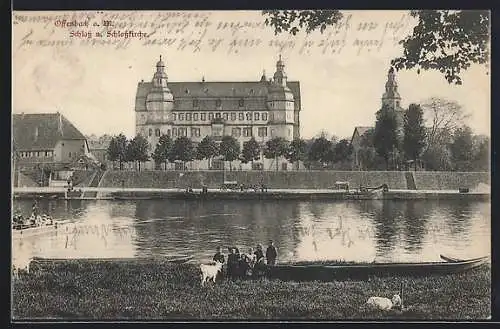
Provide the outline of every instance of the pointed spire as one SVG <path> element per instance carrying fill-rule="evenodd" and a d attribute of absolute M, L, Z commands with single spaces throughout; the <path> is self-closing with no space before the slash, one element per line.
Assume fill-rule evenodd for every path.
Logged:
<path fill-rule="evenodd" d="M 266 82 L 267 80 L 265 72 L 265 71 L 264 69 L 260 80 L 262 82 Z"/>
<path fill-rule="evenodd" d="M 202 78 L 202 82 L 205 82 L 205 78 L 203 74 Z"/>

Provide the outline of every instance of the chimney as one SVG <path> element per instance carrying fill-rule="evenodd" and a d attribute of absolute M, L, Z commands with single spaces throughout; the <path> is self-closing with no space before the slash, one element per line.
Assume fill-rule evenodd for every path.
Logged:
<path fill-rule="evenodd" d="M 58 117 L 58 129 L 62 137 L 63 133 L 63 130 L 62 115 L 58 112 L 57 111 Z"/>

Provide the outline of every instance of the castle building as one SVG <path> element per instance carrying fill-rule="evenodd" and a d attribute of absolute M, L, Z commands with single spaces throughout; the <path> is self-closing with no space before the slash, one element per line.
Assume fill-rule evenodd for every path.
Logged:
<path fill-rule="evenodd" d="M 387 79 L 385 86 L 385 91 L 383 94 L 381 99 L 382 107 L 390 111 L 395 111 L 398 129 L 398 132 L 401 136 L 403 132 L 403 123 L 405 110 L 401 106 L 401 97 L 398 91 L 398 85 L 395 76 L 394 68 L 391 67 L 388 72 Z M 364 134 L 375 128 L 376 127 L 356 126 L 351 139 L 351 144 L 353 148 L 354 160 L 354 168 L 362 169 L 363 165 L 359 155 L 359 151 L 362 146 L 361 145 L 362 138 Z"/>
<path fill-rule="evenodd" d="M 232 136 L 240 142 L 240 147 L 243 148 L 243 143 L 253 137 L 262 145 L 272 137 L 282 137 L 289 141 L 300 136 L 300 85 L 298 81 L 288 81 L 284 63 L 280 55 L 272 80 L 266 78 L 265 71 L 257 81 L 236 81 L 220 82 L 202 81 L 169 82 L 165 62 L 161 58 L 156 64 L 156 70 L 150 82 L 140 81 L 137 88 L 135 108 L 136 120 L 136 133 L 146 137 L 153 151 L 161 135 L 165 134 L 175 139 L 184 135 L 197 144 L 206 136 L 211 136 L 218 142 L 225 136 Z M 268 169 L 276 168 L 276 163 L 271 159 L 265 159 L 262 155 L 260 160 L 253 164 Z M 198 169 L 207 169 L 208 162 L 195 161 L 194 166 Z M 292 167 L 284 159 L 280 159 L 279 169 L 284 170 Z M 221 162 L 213 161 L 213 167 L 221 166 Z M 245 169 L 249 166 L 240 164 L 240 168 Z"/>

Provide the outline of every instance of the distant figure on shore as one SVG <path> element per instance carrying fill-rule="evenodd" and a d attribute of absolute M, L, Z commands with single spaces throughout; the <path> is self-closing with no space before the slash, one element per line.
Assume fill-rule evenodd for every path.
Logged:
<path fill-rule="evenodd" d="M 238 256 L 236 253 L 236 249 L 234 248 L 230 248 L 230 252 L 228 256 L 227 269 L 227 273 L 228 277 L 233 279 L 237 277 L 238 263 L 239 261 Z"/>
<path fill-rule="evenodd" d="M 218 246 L 217 251 L 213 258 L 213 261 L 218 262 L 224 264 L 225 262 L 225 257 L 223 253 L 222 255 L 222 248 Z"/>
<path fill-rule="evenodd" d="M 264 259 L 263 246 L 260 244 L 257 245 L 257 250 L 254 252 L 256 264 L 257 263 L 263 262 Z"/>
<path fill-rule="evenodd" d="M 278 256 L 276 247 L 274 246 L 274 242 L 271 240 L 269 243 L 269 245 L 266 251 L 266 257 L 268 266 L 269 265 L 275 265 L 276 263 L 277 256 Z"/>

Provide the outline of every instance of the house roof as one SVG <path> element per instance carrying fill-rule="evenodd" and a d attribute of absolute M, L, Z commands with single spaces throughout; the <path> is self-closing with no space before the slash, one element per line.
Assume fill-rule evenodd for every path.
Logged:
<path fill-rule="evenodd" d="M 13 143 L 17 151 L 28 150 L 45 150 L 54 148 L 58 141 L 63 140 L 86 140 L 85 136 L 67 119 L 61 113 L 32 113 L 30 114 L 14 114 L 12 124 L 12 133 Z"/>
<path fill-rule="evenodd" d="M 212 98 L 237 97 L 241 98 L 254 97 L 265 97 L 268 93 L 268 82 L 252 81 L 245 81 L 243 82 L 168 82 L 167 85 L 175 99 L 184 98 Z M 293 94 L 296 104 L 296 108 L 300 109 L 300 82 L 296 81 L 291 81 L 286 84 Z M 152 87 L 152 82 L 139 82 L 137 92 L 137 97 L 146 97 Z"/>
<path fill-rule="evenodd" d="M 375 128 L 374 127 L 366 126 L 358 126 L 354 128 L 353 134 L 351 138 L 351 144 L 356 134 L 356 131 L 360 137 L 361 136 L 371 129 Z"/>

